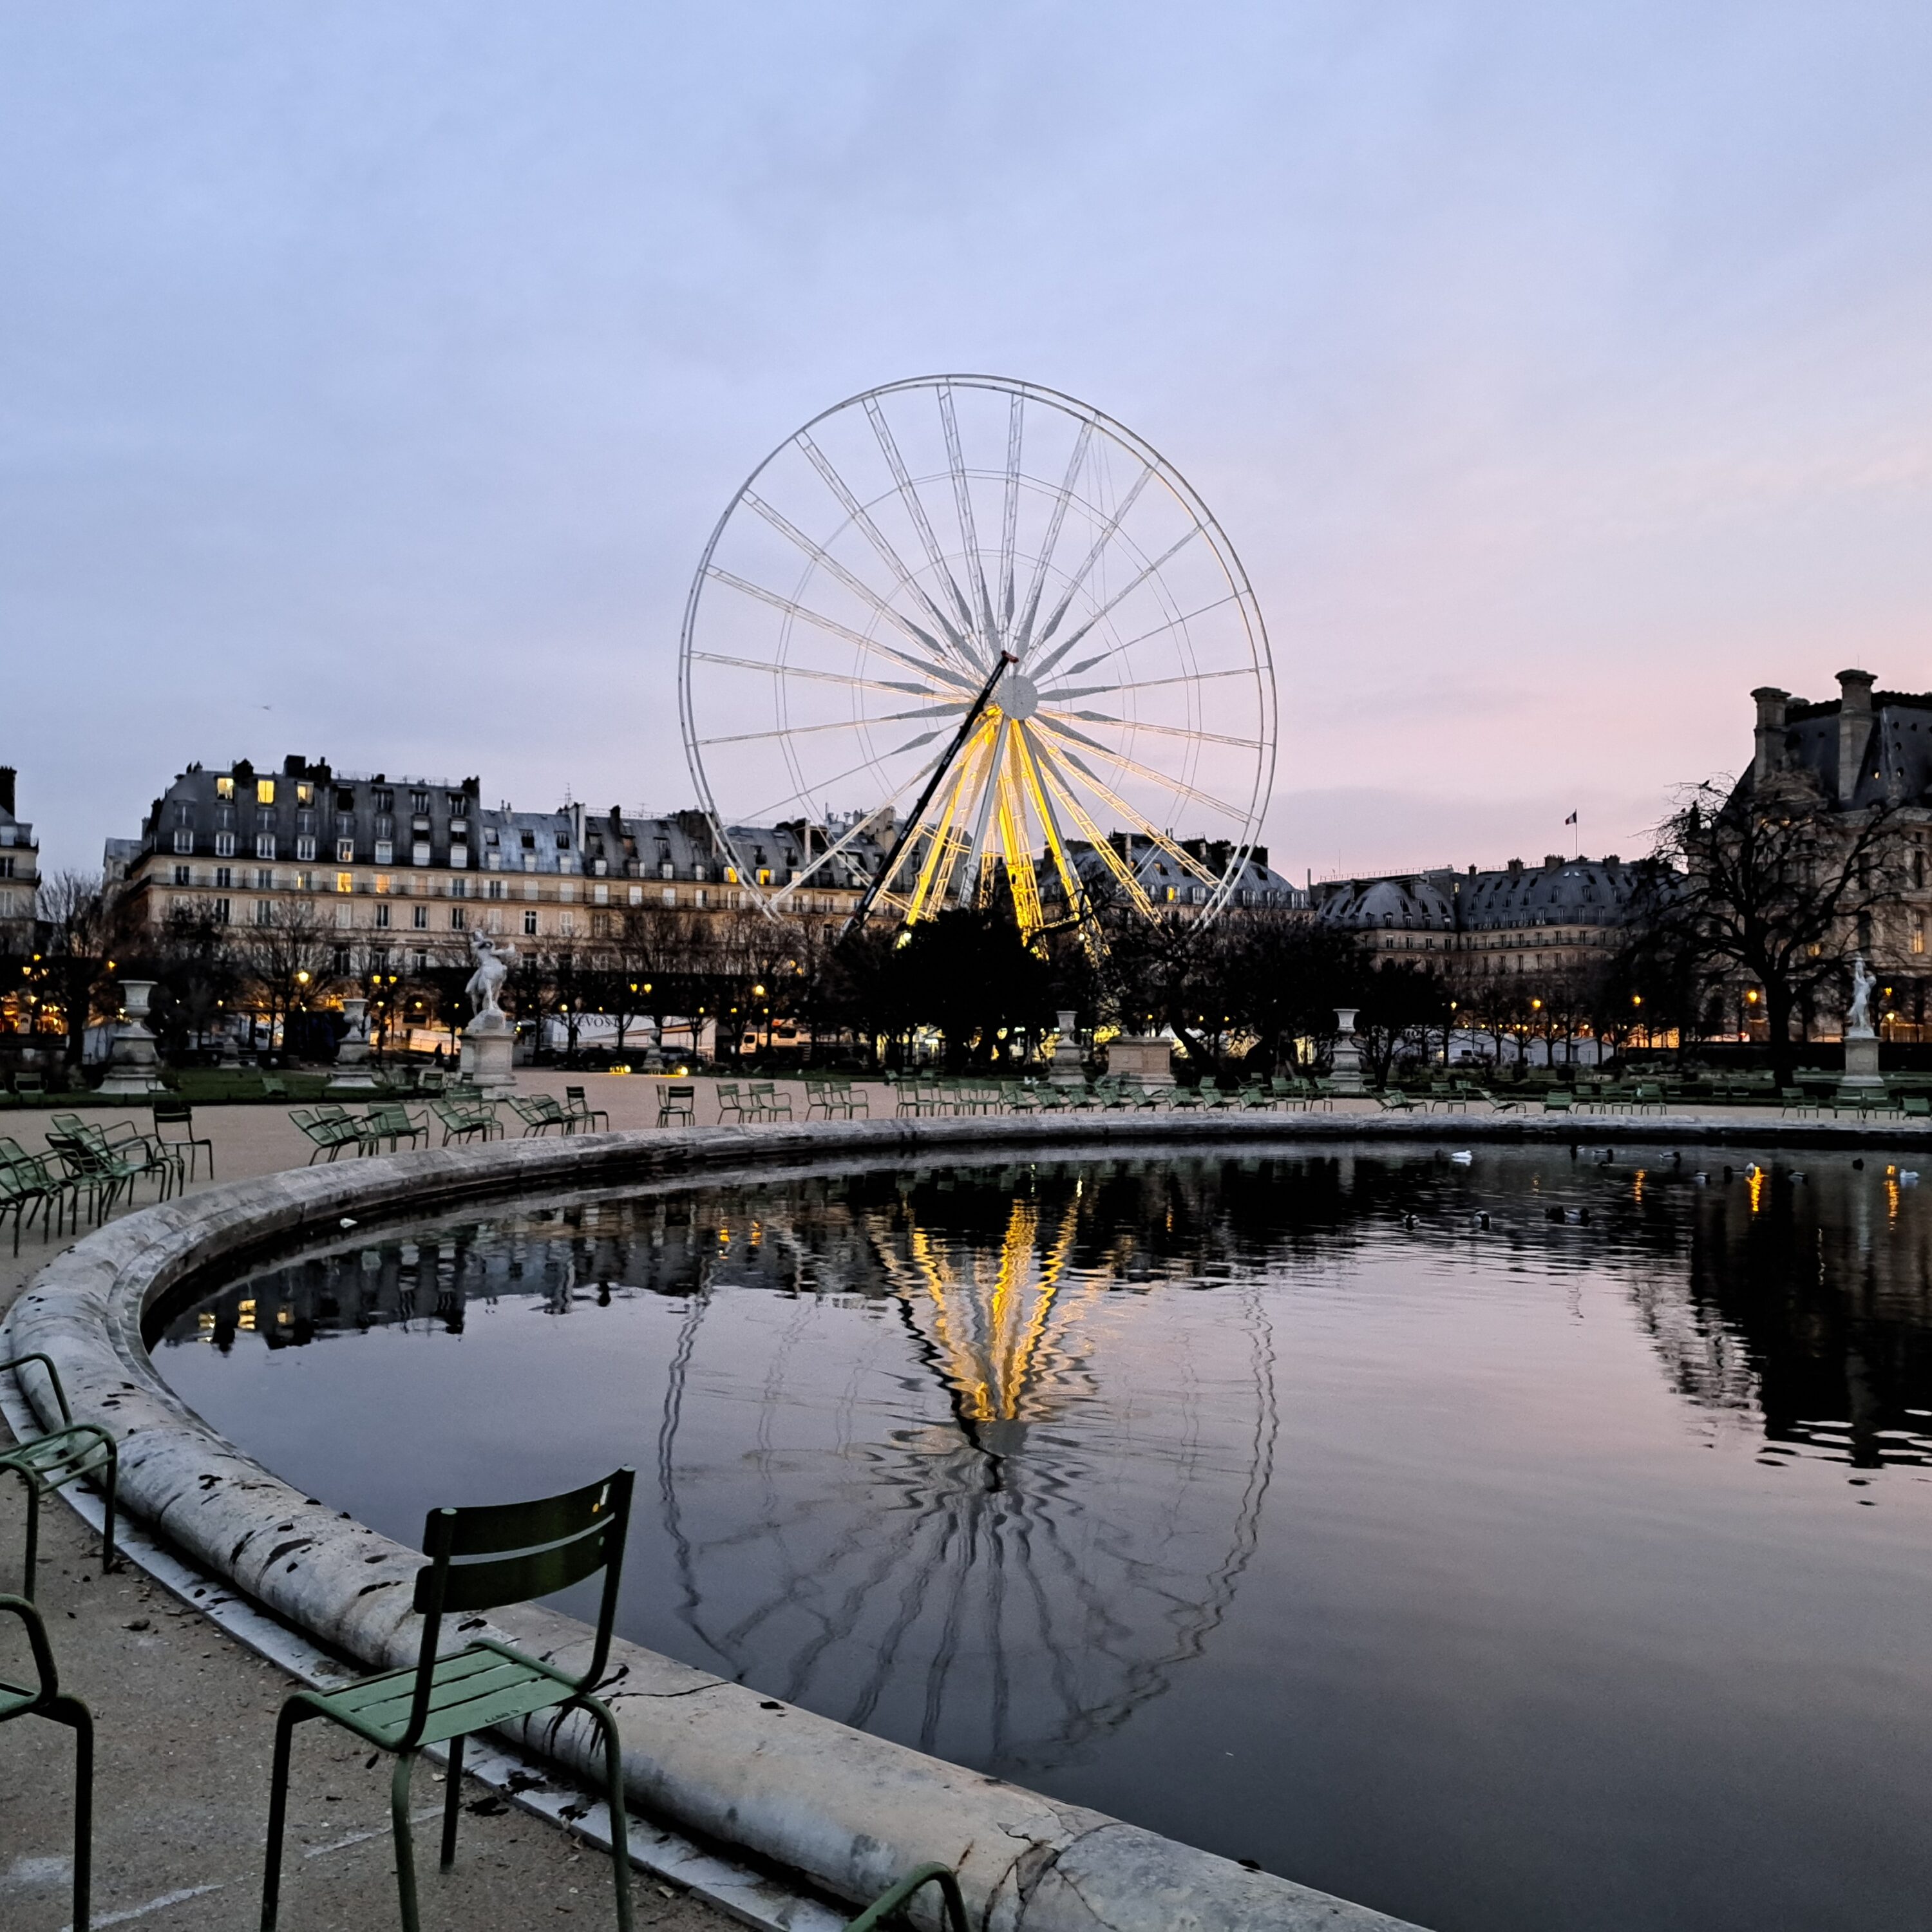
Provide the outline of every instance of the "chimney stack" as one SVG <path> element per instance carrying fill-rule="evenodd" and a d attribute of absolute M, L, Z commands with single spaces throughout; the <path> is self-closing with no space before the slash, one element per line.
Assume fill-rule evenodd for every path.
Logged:
<path fill-rule="evenodd" d="M 16 769 L 10 766 L 0 766 L 0 809 L 10 816 L 16 812 Z"/>
<path fill-rule="evenodd" d="M 1873 725 L 1872 688 L 1876 679 L 1871 673 L 1856 669 L 1843 670 L 1837 675 L 1841 692 L 1838 727 L 1837 802 L 1841 806 L 1849 806 L 1856 796 Z"/>
<path fill-rule="evenodd" d="M 1790 693 L 1778 688 L 1768 686 L 1756 688 L 1750 694 L 1756 704 L 1756 744 L 1753 773 L 1754 785 L 1760 787 L 1784 765 L 1785 735 Z"/>

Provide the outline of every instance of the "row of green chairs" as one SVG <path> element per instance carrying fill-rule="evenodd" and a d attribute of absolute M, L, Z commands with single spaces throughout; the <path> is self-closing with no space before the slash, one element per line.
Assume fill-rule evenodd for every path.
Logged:
<path fill-rule="evenodd" d="M 313 1144 L 308 1165 L 326 1153 L 331 1162 L 349 1148 L 363 1156 L 398 1150 L 405 1142 L 412 1146 L 428 1138 L 428 1124 L 420 1116 L 412 1116 L 400 1102 L 378 1102 L 358 1118 L 332 1102 L 290 1110 L 289 1118 Z"/>
<path fill-rule="evenodd" d="M 834 1076 L 806 1077 L 806 1118 L 869 1118 L 869 1101 L 865 1093 L 856 1090 L 850 1078 Z"/>
<path fill-rule="evenodd" d="M 748 1082 L 742 1088 L 738 1082 L 719 1082 L 715 1094 L 721 1125 L 728 1120 L 743 1123 L 782 1120 L 790 1121 L 793 1117 L 789 1096 L 778 1093 L 774 1082 Z"/>

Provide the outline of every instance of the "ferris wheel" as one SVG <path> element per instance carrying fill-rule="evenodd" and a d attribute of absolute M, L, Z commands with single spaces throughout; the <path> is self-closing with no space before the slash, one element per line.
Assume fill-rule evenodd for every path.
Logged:
<path fill-rule="evenodd" d="M 1260 608 L 1230 542 L 1185 480 L 1142 440 L 1084 403 L 1034 385 L 989 376 L 952 374 L 892 383 L 843 402 L 799 429 L 759 466 L 719 519 L 688 596 L 680 654 L 680 714 L 693 782 L 739 879 L 770 911 L 785 911 L 840 874 L 868 878 L 859 917 L 877 908 L 909 924 L 951 904 L 987 904 L 1004 883 L 1028 938 L 1051 921 L 1040 890 L 1083 920 L 1100 890 L 1150 916 L 1171 902 L 1210 915 L 1226 902 L 1252 846 L 1273 781 L 1276 692 Z M 784 872 L 754 862 L 754 829 L 800 820 L 828 828 Z"/>

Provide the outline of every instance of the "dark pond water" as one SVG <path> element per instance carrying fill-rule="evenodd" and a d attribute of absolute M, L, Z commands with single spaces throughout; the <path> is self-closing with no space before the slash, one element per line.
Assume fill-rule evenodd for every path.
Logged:
<path fill-rule="evenodd" d="M 172 1316 L 156 1346 L 164 1373 L 206 1417 L 296 1484 L 412 1544 L 428 1507 L 551 1492 L 628 1461 L 640 1471 L 622 1620 L 632 1638 L 826 1714 L 1452 1932 L 1932 1925 L 1932 1196 L 1874 1162 L 1722 1162 L 1498 1150 L 1471 1162 L 1376 1150 L 799 1176 L 342 1238 Z"/>

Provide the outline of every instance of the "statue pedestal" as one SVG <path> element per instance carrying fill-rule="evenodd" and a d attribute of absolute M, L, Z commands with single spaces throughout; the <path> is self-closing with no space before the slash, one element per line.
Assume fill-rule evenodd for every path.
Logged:
<path fill-rule="evenodd" d="M 1107 1073 L 1137 1078 L 1144 1086 L 1170 1087 L 1174 1084 L 1171 1042 L 1160 1037 L 1121 1036 L 1108 1042 L 1105 1050 Z"/>
<path fill-rule="evenodd" d="M 98 1090 L 102 1095 L 119 1097 L 149 1095 L 162 1089 L 154 1037 L 145 1024 L 154 982 L 123 981 L 124 1019 L 112 1038 L 109 1071 Z"/>
<path fill-rule="evenodd" d="M 1336 1036 L 1331 1054 L 1330 1086 L 1337 1094 L 1356 1094 L 1364 1091 L 1360 1046 L 1354 1030 L 1358 1008 L 1336 1008 Z"/>
<path fill-rule="evenodd" d="M 1849 1098 L 1882 1090 L 1884 1084 L 1880 1072 L 1880 1043 L 1869 1028 L 1847 1028 L 1844 1040 L 1844 1068 L 1838 1090 Z"/>
<path fill-rule="evenodd" d="M 342 1005 L 349 1028 L 338 1049 L 335 1071 L 328 1087 L 330 1094 L 364 1093 L 380 1090 L 379 1084 L 365 1065 L 370 1050 L 366 1016 L 368 1000 L 362 998 L 345 998 Z"/>
<path fill-rule="evenodd" d="M 512 1060 L 515 1036 L 512 1024 L 500 1011 L 490 1011 L 477 1014 L 464 1030 L 460 1061 L 461 1073 L 486 1093 L 513 1091 L 515 1084 Z"/>
<path fill-rule="evenodd" d="M 1058 1034 L 1049 1078 L 1051 1084 L 1070 1087 L 1084 1085 L 1085 1078 L 1074 1011 L 1061 1010 L 1058 1016 Z"/>

